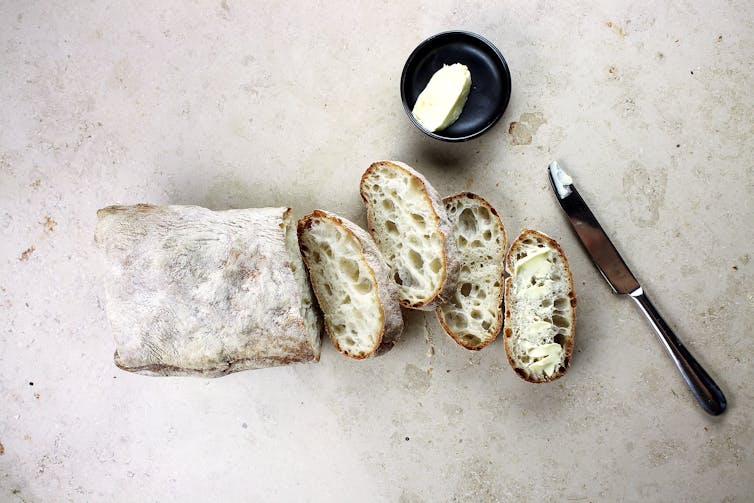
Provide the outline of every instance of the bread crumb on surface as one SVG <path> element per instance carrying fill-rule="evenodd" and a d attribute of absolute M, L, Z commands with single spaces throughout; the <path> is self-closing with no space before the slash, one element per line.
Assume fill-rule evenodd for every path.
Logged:
<path fill-rule="evenodd" d="M 20 261 L 28 261 L 28 260 L 31 255 L 35 250 L 35 246 L 31 244 L 31 246 L 22 252 L 19 258 Z"/>
<path fill-rule="evenodd" d="M 56 226 L 57 226 L 57 222 L 50 216 L 49 215 L 45 215 L 44 219 L 39 223 L 43 225 L 46 232 L 50 233 L 54 231 Z"/>

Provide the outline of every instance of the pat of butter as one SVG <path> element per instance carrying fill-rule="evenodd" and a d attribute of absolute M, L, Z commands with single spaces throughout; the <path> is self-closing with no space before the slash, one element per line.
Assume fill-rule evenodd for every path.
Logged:
<path fill-rule="evenodd" d="M 546 297 L 552 293 L 552 287 L 548 284 L 553 283 L 549 280 L 546 280 L 542 286 L 538 286 L 534 285 L 521 289 L 518 293 L 524 297 L 530 300 L 542 299 L 542 298 Z"/>
<path fill-rule="evenodd" d="M 471 84 L 471 76 L 467 67 L 459 62 L 452 65 L 444 65 L 441 69 L 434 73 L 426 87 L 420 94 L 413 109 L 412 114 L 425 130 L 433 132 L 447 128 L 457 120 L 460 115 L 467 100 Z"/>
<path fill-rule="evenodd" d="M 528 255 L 516 263 L 514 269 L 514 273 L 518 276 L 528 278 L 541 277 L 546 276 L 550 270 L 552 265 L 548 260 L 551 249 L 546 247 L 539 249 L 534 253 Z"/>
<path fill-rule="evenodd" d="M 537 321 L 526 326 L 525 333 L 522 334 L 524 347 L 532 357 L 531 352 L 536 346 L 528 342 L 529 341 L 541 340 L 545 337 L 554 335 L 555 327 L 550 323 L 543 321 Z"/>
<path fill-rule="evenodd" d="M 561 345 L 556 343 L 551 343 L 533 347 L 533 348 L 528 351 L 529 356 L 535 358 L 541 358 L 546 357 L 553 356 L 559 357 L 562 351 Z"/>
<path fill-rule="evenodd" d="M 531 364 L 529 367 L 530 370 L 538 372 L 542 372 L 549 377 L 553 375 L 557 366 L 559 362 L 559 355 L 552 354 L 548 356 Z"/>
<path fill-rule="evenodd" d="M 561 345 L 556 343 L 551 343 L 538 346 L 534 346 L 527 350 L 527 354 L 533 358 L 541 358 L 541 359 L 528 365 L 530 370 L 538 372 L 542 372 L 548 377 L 554 374 L 556 368 L 560 361 L 563 349 Z"/>

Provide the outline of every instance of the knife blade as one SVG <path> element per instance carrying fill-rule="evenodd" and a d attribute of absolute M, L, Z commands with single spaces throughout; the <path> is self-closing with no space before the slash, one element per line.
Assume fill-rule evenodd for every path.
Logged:
<path fill-rule="evenodd" d="M 577 190 L 572 179 L 555 160 L 548 165 L 549 178 L 554 192 L 571 225 L 587 253 L 614 293 L 627 295 L 632 298 L 649 321 L 660 341 L 680 372 L 693 395 L 704 410 L 711 415 L 720 415 L 727 409 L 727 401 L 721 389 L 691 354 L 660 315 L 649 299 L 638 281 L 628 267 Z"/>

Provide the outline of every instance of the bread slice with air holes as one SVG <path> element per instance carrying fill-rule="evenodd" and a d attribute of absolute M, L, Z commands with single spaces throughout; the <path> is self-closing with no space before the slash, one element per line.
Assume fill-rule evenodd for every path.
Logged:
<path fill-rule="evenodd" d="M 573 350 L 576 300 L 571 271 L 564 252 L 554 239 L 536 230 L 524 229 L 511 246 L 506 259 L 507 276 L 505 287 L 504 345 L 509 363 L 519 376 L 529 382 L 540 383 L 552 381 L 562 376 L 568 369 Z"/>
<path fill-rule="evenodd" d="M 354 223 L 344 218 L 322 210 L 316 210 L 298 221 L 298 237 L 303 259 L 307 267 L 314 292 L 324 316 L 325 327 L 335 348 L 343 354 L 355 359 L 361 359 L 387 351 L 395 344 L 403 329 L 403 321 L 398 298 L 397 286 L 392 280 L 389 269 L 370 235 Z"/>
<path fill-rule="evenodd" d="M 504 226 L 496 210 L 483 198 L 469 191 L 444 198 L 445 208 L 453 227 L 461 265 L 456 289 L 448 302 L 438 307 L 436 311 L 440 323 L 446 332 L 460 345 L 467 349 L 474 350 L 482 349 L 495 339 L 503 326 L 502 307 L 504 288 L 504 264 L 507 242 Z"/>
<path fill-rule="evenodd" d="M 455 289 L 460 266 L 453 231 L 439 194 L 422 175 L 404 163 L 391 161 L 382 161 L 371 164 L 362 177 L 360 187 L 361 198 L 367 209 L 369 229 L 391 270 L 392 277 L 399 287 L 401 305 L 409 309 L 432 310 L 448 300 Z"/>

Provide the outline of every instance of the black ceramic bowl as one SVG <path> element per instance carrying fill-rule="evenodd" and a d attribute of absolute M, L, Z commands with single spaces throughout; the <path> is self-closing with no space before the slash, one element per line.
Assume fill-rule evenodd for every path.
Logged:
<path fill-rule="evenodd" d="M 508 104 L 511 91 L 510 73 L 506 62 L 500 51 L 490 42 L 479 35 L 464 31 L 447 31 L 435 35 L 422 42 L 410 55 L 404 66 L 401 78 L 401 95 L 405 111 L 412 122 L 422 131 L 429 136 L 440 140 L 454 142 L 465 141 L 479 136 L 491 128 L 500 119 Z M 472 83 L 468 99 L 458 120 L 449 127 L 441 131 L 433 133 L 425 130 L 412 115 L 412 110 L 420 93 L 426 86 L 433 74 L 445 64 L 449 65 L 459 63 L 467 66 L 471 74 Z"/>

